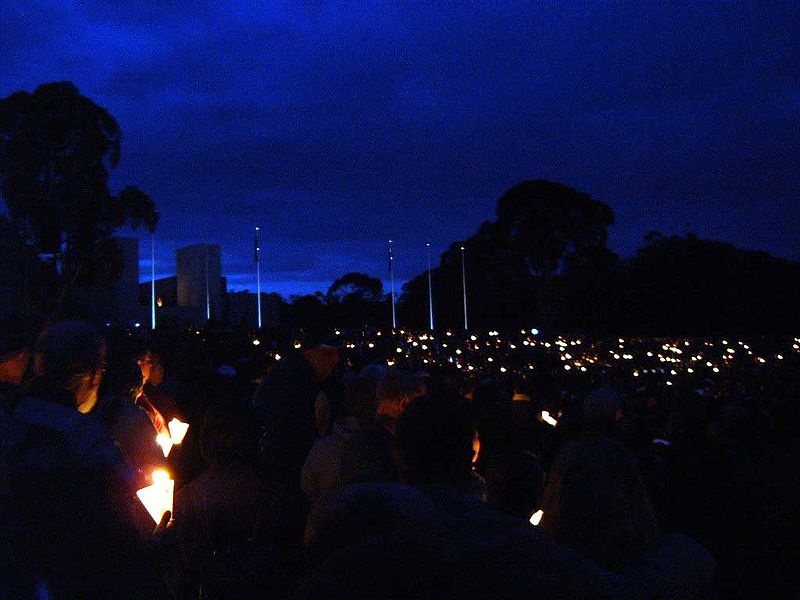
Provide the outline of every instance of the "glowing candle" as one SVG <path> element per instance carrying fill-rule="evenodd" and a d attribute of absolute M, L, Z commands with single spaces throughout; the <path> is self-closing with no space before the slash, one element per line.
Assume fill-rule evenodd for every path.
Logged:
<path fill-rule="evenodd" d="M 549 411 L 545 410 L 541 412 L 541 417 L 543 421 L 554 427 L 557 425 L 557 420 L 550 415 Z"/>
<path fill-rule="evenodd" d="M 189 428 L 189 424 L 182 422 L 176 418 L 173 418 L 168 424 L 171 439 L 173 444 L 178 445 L 182 442 Z"/>
<path fill-rule="evenodd" d="M 168 434 L 164 433 L 159 433 L 156 437 L 156 442 L 162 449 L 165 458 L 168 456 L 172 446 L 173 446 L 173 442 L 171 438 Z"/>
<path fill-rule="evenodd" d="M 537 526 L 539 525 L 543 516 L 543 510 L 539 509 L 541 510 L 538 510 L 532 514 L 529 521 L 532 525 Z"/>
<path fill-rule="evenodd" d="M 137 496 L 156 523 L 160 522 L 164 514 L 168 511 L 172 512 L 173 506 L 174 480 L 170 479 L 168 471 L 158 469 L 152 473 L 153 484 L 141 489 L 136 492 Z"/>

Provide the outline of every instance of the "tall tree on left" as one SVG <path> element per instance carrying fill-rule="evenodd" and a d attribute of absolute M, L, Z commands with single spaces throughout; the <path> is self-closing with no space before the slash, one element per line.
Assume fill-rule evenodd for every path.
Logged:
<path fill-rule="evenodd" d="M 77 290 L 96 282 L 112 280 L 118 273 L 112 236 L 116 229 L 126 225 L 135 228 L 142 226 L 151 233 L 155 230 L 159 217 L 152 199 L 136 188 L 127 187 L 115 197 L 108 188 L 109 171 L 119 163 L 122 132 L 117 122 L 109 112 L 81 94 L 72 82 L 56 82 L 41 85 L 32 93 L 18 91 L 0 101 L 0 191 L 8 210 L 8 214 L 24 245 L 39 254 L 46 269 L 51 271 L 53 284 L 46 295 L 55 309 L 69 301 Z"/>

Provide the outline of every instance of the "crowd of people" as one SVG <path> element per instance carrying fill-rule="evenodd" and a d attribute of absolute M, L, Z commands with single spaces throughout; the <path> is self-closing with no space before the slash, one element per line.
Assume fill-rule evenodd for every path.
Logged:
<path fill-rule="evenodd" d="M 717 380 L 679 385 L 641 367 L 634 378 L 624 350 L 618 350 L 624 376 L 610 358 L 599 363 L 573 342 L 552 341 L 555 361 L 540 353 L 514 359 L 499 350 L 497 331 L 482 337 L 388 332 L 372 337 L 317 331 L 299 337 L 192 329 L 153 332 L 101 331 L 79 320 L 40 324 L 33 318 L 4 322 L 0 342 L 0 598 L 74 598 L 624 598 L 791 597 L 797 593 L 796 509 L 800 495 L 797 424 L 798 352 L 782 354 L 769 373 L 730 367 Z M 156 470 L 166 470 L 175 482 L 173 507 L 156 522 L 136 496 Z M 190 425 L 183 443 L 168 451 L 161 443 L 174 419 Z M 650 357 L 671 368 L 678 345 L 658 343 L 666 354 Z M 731 361 L 726 349 L 710 369 Z M 587 374 L 573 385 L 564 376 Z"/>

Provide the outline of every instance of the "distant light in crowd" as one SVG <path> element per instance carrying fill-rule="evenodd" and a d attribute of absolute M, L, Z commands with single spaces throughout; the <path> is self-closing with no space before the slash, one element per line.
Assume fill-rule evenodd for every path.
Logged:
<path fill-rule="evenodd" d="M 533 513 L 530 518 L 530 523 L 535 526 L 539 525 L 543 516 L 543 510 L 540 509 Z"/>
<path fill-rule="evenodd" d="M 549 411 L 545 410 L 541 412 L 541 417 L 543 421 L 554 427 L 557 425 L 557 420 L 550 415 Z"/>
<path fill-rule="evenodd" d="M 253 345 L 256 346 L 260 345 L 260 343 L 261 343 L 259 339 L 254 339 L 252 342 Z"/>

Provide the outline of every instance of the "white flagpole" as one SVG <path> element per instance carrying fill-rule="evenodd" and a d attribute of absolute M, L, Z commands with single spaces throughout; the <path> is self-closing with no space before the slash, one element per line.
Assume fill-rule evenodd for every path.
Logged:
<path fill-rule="evenodd" d="M 392 244 L 392 240 L 389 240 L 389 267 L 390 273 L 391 295 L 392 321 L 392 328 L 396 330 L 396 319 L 395 296 L 394 284 L 393 269 L 393 261 Z"/>
<path fill-rule="evenodd" d="M 262 329 L 262 319 L 261 296 L 260 273 L 260 258 L 259 235 L 260 228 L 255 226 L 255 253 L 257 272 L 257 323 L 258 329 Z"/>
<path fill-rule="evenodd" d="M 462 282 L 463 296 L 464 318 L 464 327 L 465 331 L 468 330 L 467 307 L 467 294 L 466 289 L 465 266 L 465 247 L 462 245 L 460 248 L 461 252 L 462 272 Z"/>
<path fill-rule="evenodd" d="M 206 310 L 207 320 L 211 319 L 210 299 L 209 282 L 209 266 L 208 261 L 209 259 L 208 254 L 209 246 L 206 241 L 205 248 L 205 280 L 206 302 Z"/>
<path fill-rule="evenodd" d="M 155 285 L 155 271 L 154 264 L 155 260 L 154 243 L 154 233 L 151 233 L 151 329 L 155 331 L 156 325 L 156 308 Z"/>
<path fill-rule="evenodd" d="M 433 331 L 434 329 L 433 303 L 432 298 L 432 280 L 431 273 L 430 250 L 430 245 L 429 243 L 426 244 L 427 258 L 428 280 L 429 304 L 429 322 L 430 330 Z"/>

